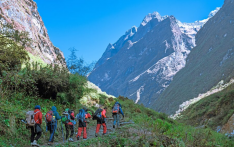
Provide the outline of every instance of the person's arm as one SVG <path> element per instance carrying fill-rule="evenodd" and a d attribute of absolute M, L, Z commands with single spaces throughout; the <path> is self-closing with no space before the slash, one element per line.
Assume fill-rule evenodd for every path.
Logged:
<path fill-rule="evenodd" d="M 103 118 L 106 118 L 106 111 L 102 111 L 102 114 Z"/>
<path fill-rule="evenodd" d="M 120 112 L 124 118 L 124 114 L 121 107 L 119 108 L 120 110 Z"/>
<path fill-rule="evenodd" d="M 61 118 L 61 117 L 58 112 L 55 112 L 55 115 L 54 113 L 56 120 L 60 120 Z"/>

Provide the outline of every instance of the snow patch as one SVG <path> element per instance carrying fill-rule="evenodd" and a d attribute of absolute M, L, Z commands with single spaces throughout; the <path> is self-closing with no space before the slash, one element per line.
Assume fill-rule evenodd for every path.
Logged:
<path fill-rule="evenodd" d="M 144 90 L 144 86 L 142 86 L 137 90 L 136 94 L 137 96 L 137 100 L 136 98 L 135 104 L 137 104 L 140 99 L 141 92 L 142 93 Z"/>
<path fill-rule="evenodd" d="M 170 116 L 171 118 L 175 119 L 180 117 L 181 116 L 181 112 L 185 111 L 189 106 L 197 102 L 202 99 L 207 97 L 213 94 L 221 91 L 228 87 L 230 85 L 234 83 L 234 79 L 231 79 L 229 83 L 224 84 L 224 81 L 223 80 L 219 82 L 216 86 L 209 91 L 205 93 L 197 95 L 199 96 L 197 97 L 184 102 L 179 106 L 179 110 L 177 110 L 175 114 Z"/>

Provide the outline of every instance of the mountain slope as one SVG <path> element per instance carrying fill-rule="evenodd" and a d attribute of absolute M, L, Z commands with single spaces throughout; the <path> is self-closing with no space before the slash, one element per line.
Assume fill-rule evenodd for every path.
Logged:
<path fill-rule="evenodd" d="M 234 100 L 233 98 L 234 94 L 234 85 L 233 83 L 227 87 L 223 90 L 221 91 L 206 97 L 188 107 L 185 111 L 181 113 L 181 114 L 177 120 L 184 123 L 195 126 L 206 126 L 210 127 L 214 130 L 216 130 L 219 132 L 233 136 L 233 130 L 234 130 L 233 126 Z"/>
<path fill-rule="evenodd" d="M 199 95 L 199 93 L 204 93 L 209 90 L 222 80 L 226 83 L 234 76 L 233 68 L 234 56 L 233 58 L 234 48 L 234 32 L 233 34 L 234 26 L 234 4 L 233 0 L 225 0 L 224 5 L 214 17 L 210 19 L 198 33 L 196 37 L 196 43 L 197 45 L 192 51 L 188 57 L 186 66 L 174 77 L 174 79 L 170 85 L 163 93 L 155 103 L 151 107 L 158 111 L 165 112 L 169 114 L 175 113 L 176 110 L 178 110 L 180 104 Z"/>
<path fill-rule="evenodd" d="M 187 56 L 195 45 L 195 34 L 212 15 L 207 19 L 202 21 L 198 21 L 194 23 L 182 23 L 174 18 L 173 16 L 166 16 L 162 17 L 159 13 L 155 12 L 146 16 L 138 28 L 134 27 L 128 31 L 114 44 L 109 44 L 101 59 L 97 63 L 94 69 L 88 78 L 92 82 L 108 93 L 116 96 L 121 95 L 127 96 L 132 99 L 137 103 L 142 103 L 146 106 L 149 106 L 164 90 L 168 86 L 172 80 L 174 75 L 185 66 Z M 218 9 L 214 11 L 214 14 L 219 10 Z"/>
<path fill-rule="evenodd" d="M 59 48 L 55 47 L 51 41 L 50 40 L 48 34 L 41 17 L 40 16 L 37 10 L 37 6 L 35 2 L 32 0 L 1 0 L 0 3 L 0 17 L 1 22 L 13 24 L 16 30 L 25 31 L 29 32 L 29 38 L 32 38 L 33 42 L 30 48 L 26 48 L 26 50 L 32 54 L 37 57 L 40 57 L 45 63 L 50 64 L 59 64 L 63 65 L 65 64 L 65 60 L 63 54 L 60 50 Z"/>

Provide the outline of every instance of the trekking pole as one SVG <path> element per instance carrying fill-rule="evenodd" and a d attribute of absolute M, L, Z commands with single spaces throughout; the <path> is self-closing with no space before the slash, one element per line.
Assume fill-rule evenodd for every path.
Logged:
<path fill-rule="evenodd" d="M 61 123 L 62 131 L 63 143 L 64 141 L 64 136 L 63 131 L 62 120 Z"/>

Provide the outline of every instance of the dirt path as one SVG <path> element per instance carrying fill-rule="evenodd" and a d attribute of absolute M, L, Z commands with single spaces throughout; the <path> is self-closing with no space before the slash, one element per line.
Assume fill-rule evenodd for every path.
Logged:
<path fill-rule="evenodd" d="M 87 139 L 90 139 L 95 138 L 96 124 L 96 119 L 94 122 L 92 119 L 88 125 L 87 130 Z M 111 118 L 107 118 L 106 124 L 107 126 L 107 136 L 110 133 L 115 131 L 115 129 L 113 127 L 113 119 Z M 82 132 L 82 136 L 81 136 L 79 141 L 77 141 L 76 137 L 77 133 L 77 127 L 75 127 L 75 135 L 74 133 L 73 138 L 74 142 L 78 142 L 77 143 L 82 140 L 83 140 L 83 134 Z M 64 140 L 64 141 L 64 143 L 62 138 L 59 138 L 62 140 L 58 142 L 54 141 L 53 147 L 54 146 L 62 145 L 68 142 Z M 124 122 L 120 122 L 120 125 L 123 125 L 133 123 L 132 121 L 126 122 L 122 121 Z M 103 132 L 103 127 L 101 127 L 99 132 L 99 136 L 102 136 Z M 47 141 L 45 144 L 40 147 L 49 147 L 49 145 L 47 145 Z M 64 138 L 65 140 L 65 134 L 66 134 L 64 131 Z"/>

